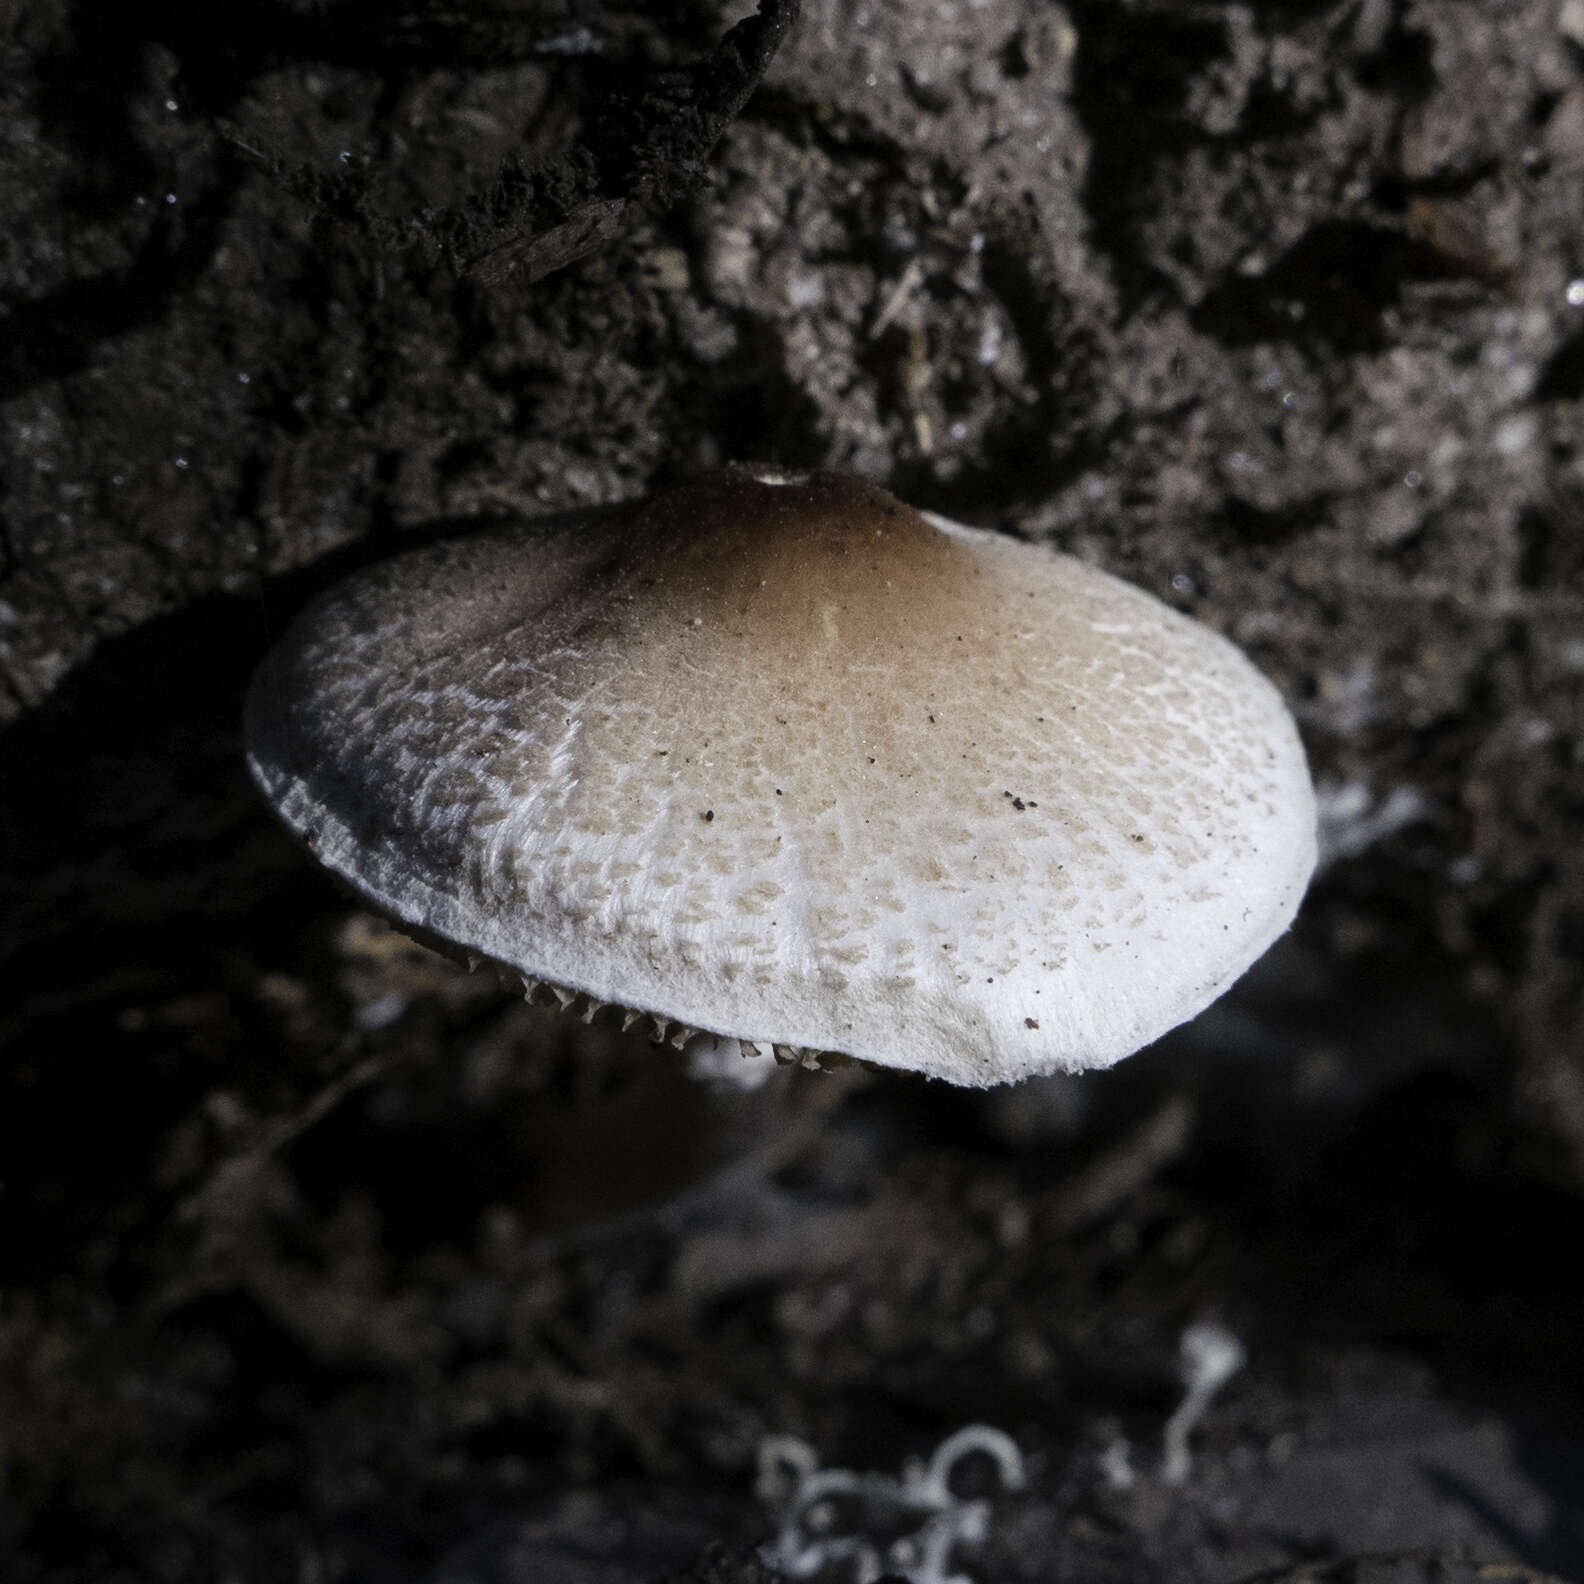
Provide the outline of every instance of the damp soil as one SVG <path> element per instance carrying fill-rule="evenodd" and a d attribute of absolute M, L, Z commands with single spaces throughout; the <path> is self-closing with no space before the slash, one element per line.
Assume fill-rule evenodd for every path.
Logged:
<path fill-rule="evenodd" d="M 1584 1579 L 1584 1038 L 1584 12 L 1553 0 L 941 0 L 808 0 L 786 36 L 727 47 L 748 6 L 626 7 L 589 0 L 188 4 L 42 0 L 0 11 L 0 1577 L 21 1584 L 168 1581 L 586 1584 L 763 1580 L 780 1515 L 755 1489 L 766 1438 L 797 1437 L 824 1466 L 891 1478 L 967 1424 L 995 1425 L 1022 1450 L 1021 1489 L 965 1466 L 957 1496 L 989 1505 L 950 1563 L 973 1580 Z M 1223 1004 L 1113 1072 L 970 1095 L 895 1076 L 791 1072 L 752 1095 L 699 1089 L 665 1053 L 554 1019 L 360 914 L 271 823 L 241 770 L 238 714 L 249 671 L 296 606 L 340 572 L 465 522 L 615 499 L 731 458 L 858 471 L 920 506 L 1057 545 L 1128 576 L 1240 641 L 1293 703 L 1321 792 L 1325 864 L 1295 929 Z M 1161 1437 L 1182 1395 L 1181 1338 L 1218 1324 L 1246 1354 L 1193 1431 L 1187 1478 L 1169 1479 Z M 917 1568 L 895 1515 L 836 1507 L 821 1532 L 827 1579 L 856 1577 L 837 1540 Z"/>

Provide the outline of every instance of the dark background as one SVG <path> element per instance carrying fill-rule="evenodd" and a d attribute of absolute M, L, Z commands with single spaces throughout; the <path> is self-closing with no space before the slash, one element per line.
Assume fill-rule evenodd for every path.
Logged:
<path fill-rule="evenodd" d="M 997 1498 L 987 1540 L 956 1565 L 987 1580 L 1584 1577 L 1584 1310 L 1577 1296 L 1584 1162 L 1584 453 L 1584 7 L 1571 0 L 812 0 L 740 116 L 698 117 L 733 10 L 584 3 L 0 2 L 0 1436 L 0 1578 L 19 1581 L 505 1580 L 629 1584 L 663 1575 L 747 1579 L 772 1517 L 752 1493 L 760 1438 L 802 1435 L 829 1464 L 892 1473 L 969 1421 L 1009 1431 L 1029 1457 L 1029 1489 Z M 571 1031 L 362 917 L 275 828 L 241 773 L 237 712 L 249 672 L 292 609 L 333 575 L 454 520 L 616 499 L 721 459 L 861 471 L 918 505 L 1055 544 L 1128 576 L 1239 640 L 1292 702 L 1320 788 L 1326 863 L 1296 928 L 1225 1003 L 1113 1073 L 974 1096 L 902 1078 L 800 1075 L 751 1100 L 689 1091 L 652 1052 Z M 1184 1326 L 1224 1322 L 1250 1355 L 1201 1428 L 1187 1486 L 1159 1477 Z M 475 205 L 510 156 L 539 179 L 527 218 Z M 441 224 L 448 211 L 497 224 L 487 268 Z M 595 215 L 586 256 L 563 227 Z"/>

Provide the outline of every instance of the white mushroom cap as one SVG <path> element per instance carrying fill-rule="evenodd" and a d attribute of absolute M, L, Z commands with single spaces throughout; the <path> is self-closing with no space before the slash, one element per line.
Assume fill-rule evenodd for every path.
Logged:
<path fill-rule="evenodd" d="M 256 676 L 246 715 L 250 767 L 274 807 L 328 867 L 397 921 L 557 988 L 747 1042 L 823 1051 L 975 1086 L 1112 1063 L 1205 1007 L 1290 923 L 1314 863 L 1316 815 L 1302 748 L 1278 694 L 1233 645 L 1130 585 L 1048 550 L 916 512 L 857 479 L 732 468 L 622 507 L 493 529 L 405 554 L 337 587 L 302 614 Z"/>

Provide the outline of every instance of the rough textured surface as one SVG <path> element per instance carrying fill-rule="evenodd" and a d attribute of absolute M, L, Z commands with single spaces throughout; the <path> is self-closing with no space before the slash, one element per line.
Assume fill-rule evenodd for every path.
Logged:
<path fill-rule="evenodd" d="M 1420 946 L 1505 1020 L 1529 1116 L 1584 1160 L 1584 1078 L 1577 1040 L 1584 871 L 1578 855 L 1580 709 L 1580 307 L 1569 299 L 1584 160 L 1580 47 L 1550 0 L 1489 9 L 1461 0 L 1284 6 L 811 3 L 758 97 L 717 147 L 707 189 L 662 221 L 638 218 L 598 256 L 525 292 L 466 290 L 424 263 L 312 225 L 302 204 L 226 153 L 214 113 L 305 163 L 367 165 L 372 199 L 401 214 L 486 186 L 506 153 L 552 156 L 585 124 L 582 107 L 709 54 L 726 19 L 706 5 L 682 8 L 668 33 L 623 7 L 330 8 L 304 33 L 302 7 L 277 0 L 218 30 L 196 10 L 50 2 L 8 22 L 3 55 L 4 539 L 0 567 L 0 712 L 23 732 L 11 757 L 40 769 L 9 801 L 6 901 L 40 954 L 22 981 L 58 992 L 56 941 L 157 888 L 242 896 L 227 874 L 173 868 L 172 824 L 218 830 L 212 780 L 167 746 L 193 729 L 166 686 L 140 698 L 106 640 L 134 634 L 144 674 L 196 648 L 217 688 L 222 631 L 234 686 L 306 585 L 269 581 L 330 551 L 369 559 L 402 530 L 523 500 L 537 509 L 628 497 L 687 465 L 745 456 L 856 470 L 961 521 L 1023 528 L 1132 578 L 1236 638 L 1293 703 L 1344 853 L 1367 856 L 1367 872 L 1340 869 L 1313 925 L 1369 958 Z M 133 848 L 97 843 L 98 807 L 126 795 L 82 773 L 117 758 L 85 707 L 113 728 L 134 707 L 145 725 L 125 746 Z M 34 798 L 89 805 L 75 824 L 22 817 Z M 33 744 L 82 726 L 54 759 Z M 71 678 L 97 698 L 48 701 Z"/>
<path fill-rule="evenodd" d="M 893 1470 L 972 1418 L 1006 1427 L 1030 1456 L 1031 1488 L 963 1571 L 990 1578 L 1189 1581 L 1584 1576 L 1584 1323 L 1569 1246 L 1584 1181 L 1584 287 L 1584 24 L 1564 0 L 815 0 L 687 200 L 529 290 L 487 291 L 325 227 L 218 136 L 216 115 L 324 173 L 362 164 L 375 201 L 404 216 L 573 147 L 602 103 L 705 58 L 748 6 L 608 0 L 32 1 L 0 12 L 0 1573 L 28 1584 L 427 1580 L 447 1555 L 571 1509 L 546 1545 L 642 1578 L 678 1568 L 600 1510 L 666 1508 L 727 1543 L 722 1578 L 768 1526 L 750 1491 L 758 1436 L 795 1433 L 841 1467 Z M 276 826 L 242 768 L 240 703 L 256 665 L 312 593 L 445 523 L 630 498 L 696 467 L 747 456 L 861 472 L 923 508 L 1048 543 L 1126 577 L 1237 641 L 1294 707 L 1320 792 L 1326 864 L 1289 935 L 1216 1007 L 1114 1071 L 969 1094 L 895 1077 L 846 1097 L 820 1147 L 614 1231 L 604 1219 L 720 1156 L 701 1114 L 639 1094 L 607 1132 L 625 1068 L 573 1060 L 548 1014 L 370 924 Z M 1233 1325 L 1251 1360 L 1202 1426 L 1190 1485 L 1162 1491 L 1151 1476 L 1183 1325 L 1210 1315 Z M 1137 1495 L 1119 1497 L 1100 1464 L 1119 1436 L 1132 1442 Z M 1388 1496 L 1417 1549 L 1386 1546 Z"/>
<path fill-rule="evenodd" d="M 738 1040 L 851 1055 L 886 1066 L 977 1085 L 1113 1063 L 1205 1007 L 1290 923 L 1314 862 L 1314 805 L 1297 733 L 1274 689 L 1224 640 L 1143 593 L 1066 556 L 919 515 L 859 479 L 735 469 L 705 475 L 617 511 L 496 529 L 414 553 L 355 578 L 305 612 L 261 670 L 248 701 L 248 760 L 267 797 L 318 858 L 387 915 L 544 981 Z"/>

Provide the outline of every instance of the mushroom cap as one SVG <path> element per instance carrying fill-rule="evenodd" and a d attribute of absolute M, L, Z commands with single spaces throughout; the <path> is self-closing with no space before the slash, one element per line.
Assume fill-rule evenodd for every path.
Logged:
<path fill-rule="evenodd" d="M 413 551 L 358 574 L 309 605 L 261 667 L 247 703 L 248 762 L 267 799 L 324 864 L 397 922 L 557 987 L 745 1041 L 836 1053 L 975 1086 L 1113 1063 L 1204 1008 L 1291 922 L 1314 862 L 1315 810 L 1303 750 L 1279 695 L 1232 644 L 1133 586 L 1050 550 L 911 510 L 869 482 L 732 467 L 616 508 L 506 524 Z"/>

